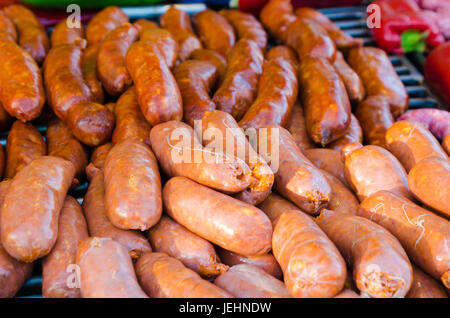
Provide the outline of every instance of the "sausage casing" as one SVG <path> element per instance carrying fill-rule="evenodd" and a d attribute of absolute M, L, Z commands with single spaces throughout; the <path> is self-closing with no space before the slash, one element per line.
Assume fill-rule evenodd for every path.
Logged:
<path fill-rule="evenodd" d="M 291 118 L 289 122 L 285 127 L 291 134 L 300 150 L 303 151 L 308 149 L 315 148 L 316 146 L 307 133 L 305 120 L 303 108 L 297 100 L 293 107 Z"/>
<path fill-rule="evenodd" d="M 84 50 L 81 65 L 82 75 L 87 86 L 89 87 L 93 100 L 98 103 L 104 103 L 104 95 L 103 88 L 101 82 L 98 77 L 97 72 L 97 58 L 99 49 L 99 45 L 90 45 Z"/>
<path fill-rule="evenodd" d="M 52 31 L 50 41 L 51 39 L 51 46 L 53 47 L 62 44 L 73 44 L 79 41 L 84 41 L 84 27 L 80 24 L 79 28 L 74 26 L 69 26 L 67 19 L 63 19 L 57 24 L 56 24 Z"/>
<path fill-rule="evenodd" d="M 158 46 L 161 55 L 165 60 L 169 68 L 172 68 L 176 64 L 178 56 L 178 44 L 176 40 L 172 34 L 167 30 L 159 28 L 154 28 L 150 29 L 145 29 L 140 33 L 139 38 L 142 41 L 148 41 L 152 42 Z"/>
<path fill-rule="evenodd" d="M 262 9 L 260 13 L 260 19 L 265 28 L 269 31 L 271 35 L 278 39 L 284 38 L 283 37 L 289 24 L 297 19 L 293 12 L 293 8 L 290 0 L 269 0 Z"/>
<path fill-rule="evenodd" d="M 112 147 L 112 143 L 109 142 L 95 148 L 92 152 L 91 156 L 90 161 L 93 165 L 99 169 L 103 169 L 104 162 L 108 153 Z"/>
<path fill-rule="evenodd" d="M 327 145 L 327 148 L 329 148 L 340 151 L 342 147 L 349 143 L 354 142 L 362 143 L 363 139 L 363 134 L 362 129 L 357 118 L 352 114 L 351 115 L 351 120 L 346 132 L 343 136 L 331 143 Z"/>
<path fill-rule="evenodd" d="M 116 6 L 108 6 L 96 14 L 90 21 L 87 26 L 86 31 L 86 37 L 88 41 L 89 45 L 96 45 L 101 43 L 108 34 L 111 31 L 122 25 L 124 23 L 128 22 L 128 17 L 122 9 Z"/>
<path fill-rule="evenodd" d="M 416 266 L 413 265 L 413 281 L 410 289 L 405 297 L 408 298 L 448 298 L 446 293 L 442 285 L 437 281 L 425 273 Z"/>
<path fill-rule="evenodd" d="M 218 79 L 216 83 L 215 87 L 218 87 L 223 80 L 225 76 L 226 68 L 226 59 L 220 54 L 213 50 L 205 49 L 195 49 L 190 56 L 190 58 L 196 60 L 209 62 L 215 65 L 218 73 Z"/>
<path fill-rule="evenodd" d="M 365 95 L 365 90 L 362 82 L 357 73 L 348 65 L 341 52 L 337 50 L 335 59 L 333 65 L 340 77 L 343 82 L 347 92 L 349 99 L 354 102 L 360 102 L 364 99 Z"/>
<path fill-rule="evenodd" d="M 7 17 L 3 11 L 0 11 L 0 37 L 5 37 L 10 40 L 14 42 L 18 41 L 17 40 L 17 32 L 15 27 L 12 21 Z"/>
<path fill-rule="evenodd" d="M 343 161 L 342 161 L 340 152 L 332 149 L 320 148 L 316 148 L 312 149 L 307 149 L 303 151 L 303 154 L 318 168 L 323 170 L 332 175 L 341 181 L 345 186 L 350 187 L 345 177 L 345 172 L 344 174 L 345 167 Z"/>

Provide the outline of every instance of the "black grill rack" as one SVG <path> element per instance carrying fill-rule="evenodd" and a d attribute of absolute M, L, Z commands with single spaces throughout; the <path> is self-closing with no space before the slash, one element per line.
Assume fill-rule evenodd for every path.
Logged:
<path fill-rule="evenodd" d="M 433 95 L 424 83 L 424 79 L 422 75 L 405 56 L 398 55 L 390 55 L 390 59 L 407 90 L 410 98 L 410 103 L 409 108 L 413 109 L 418 108 L 445 108 Z M 353 7 L 345 7 L 321 9 L 319 10 L 326 15 L 342 29 L 351 36 L 362 38 L 365 46 L 374 46 L 376 45 L 370 34 L 370 30 L 366 27 L 366 15 L 364 6 L 357 6 Z M 41 268 L 39 260 L 35 265 L 35 269 L 33 275 L 24 285 L 17 295 L 17 297 L 37 298 L 42 297 L 41 292 L 42 285 Z M 156 19 L 166 11 L 169 6 L 158 6 L 154 7 L 138 7 L 140 8 L 127 7 L 123 8 L 131 20 L 141 18 Z M 180 8 L 191 14 L 199 12 L 206 8 L 205 4 L 193 4 L 191 5 L 180 5 Z M 71 195 L 77 198 L 81 202 L 87 188 L 86 182 L 70 192 Z M 5 146 L 7 136 L 9 132 L 0 132 L 0 143 Z M 37 129 L 44 135 L 46 131 L 46 125 L 37 125 Z"/>

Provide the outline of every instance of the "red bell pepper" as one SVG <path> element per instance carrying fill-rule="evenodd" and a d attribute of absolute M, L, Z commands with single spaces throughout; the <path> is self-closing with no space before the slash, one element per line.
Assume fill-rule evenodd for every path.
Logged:
<path fill-rule="evenodd" d="M 444 102 L 446 102 L 448 108 L 450 109 L 450 42 L 445 42 L 447 43 L 442 44 L 433 50 L 431 52 L 425 61 L 424 70 L 425 77 L 427 81 L 434 91 L 442 98 Z"/>
<path fill-rule="evenodd" d="M 372 3 L 378 5 L 380 12 L 380 27 L 375 26 L 371 29 L 373 37 L 380 47 L 390 52 L 397 54 L 403 54 L 407 52 L 418 51 L 423 51 L 427 48 L 434 48 L 445 41 L 434 21 L 423 15 L 421 10 L 415 1 L 411 0 L 377 0 Z M 368 12 L 368 16 L 374 13 Z"/>

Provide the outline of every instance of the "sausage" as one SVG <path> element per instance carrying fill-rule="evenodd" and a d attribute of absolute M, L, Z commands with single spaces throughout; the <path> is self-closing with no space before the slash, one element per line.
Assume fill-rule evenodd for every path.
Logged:
<path fill-rule="evenodd" d="M 108 153 L 112 147 L 112 143 L 109 142 L 95 148 L 92 152 L 91 156 L 90 161 L 93 165 L 99 169 L 103 169 L 104 162 Z"/>
<path fill-rule="evenodd" d="M 203 186 L 183 177 L 174 177 L 167 182 L 163 190 L 163 196 L 164 204 L 167 214 L 190 231 L 211 242 L 233 252 L 244 255 L 259 255 L 267 253 L 271 249 L 272 227 L 268 218 L 263 212 L 255 207 Z"/>
<path fill-rule="evenodd" d="M 183 61 L 187 59 L 191 54 L 194 50 L 201 49 L 202 45 L 200 41 L 195 34 L 193 30 L 189 15 L 185 12 L 176 8 L 175 6 L 171 6 L 160 18 L 160 22 L 161 26 L 169 31 L 175 38 L 178 44 L 179 51 L 178 54 L 180 60 Z"/>
<path fill-rule="evenodd" d="M 450 225 L 449 221 L 432 213 L 425 209 L 418 206 L 402 196 L 386 191 L 379 191 L 364 200 L 361 204 L 358 215 L 368 218 L 384 227 L 399 239 L 412 261 L 413 261 L 429 274 L 435 278 L 442 281 L 448 289 L 450 285 L 450 257 L 448 251 L 448 245 L 450 233 Z"/>
<path fill-rule="evenodd" d="M 323 210 L 316 221 L 320 227 L 334 243 L 346 260 L 348 264 L 353 270 L 353 275 L 358 289 L 363 293 L 367 293 L 372 297 L 380 298 L 403 297 L 408 291 L 412 282 L 412 268 L 407 256 L 400 243 L 395 237 L 384 228 L 364 218 L 349 214 L 345 214 L 327 210 Z"/>
<path fill-rule="evenodd" d="M 0 273 L 1 271 L 0 280 L 0 298 L 13 297 L 17 293 L 24 283 L 30 276 L 32 272 L 33 268 L 33 263 L 26 263 L 18 261 L 12 257 L 6 252 L 1 243 L 0 244 Z M 6 180 L 0 183 L 0 206 L 2 206 L 3 202 L 11 183 L 11 180 Z"/>
<path fill-rule="evenodd" d="M 148 298 L 139 285 L 136 276 L 131 259 L 125 247 L 116 241 L 109 238 L 90 237 L 79 242 L 77 251 L 76 262 L 79 267 L 80 272 L 81 296 L 85 298 Z"/>
<path fill-rule="evenodd" d="M 448 297 L 442 285 L 434 279 L 425 273 L 416 266 L 413 265 L 413 281 L 410 289 L 405 297 L 408 298 L 448 298 Z"/>
<path fill-rule="evenodd" d="M 18 172 L 12 181 L 4 202 L 1 215 L 1 239 L 3 246 L 8 253 L 19 261 L 31 262 L 48 254 L 55 243 L 58 230 L 58 218 L 67 192 L 72 182 L 75 172 L 72 163 L 61 158 L 49 156 L 43 156 L 35 160 Z"/>
<path fill-rule="evenodd" d="M 81 63 L 81 69 L 83 78 L 91 93 L 92 98 L 94 102 L 100 103 L 104 103 L 104 94 L 102 85 L 97 75 L 97 58 L 99 50 L 99 45 L 90 45 L 84 50 Z"/>
<path fill-rule="evenodd" d="M 110 238 L 118 242 L 125 247 L 129 254 L 134 259 L 138 259 L 144 252 L 151 252 L 151 248 L 149 243 L 146 239 L 143 234 L 135 231 L 119 229 L 111 224 L 106 212 L 104 196 L 105 198 L 104 174 L 100 169 L 90 164 L 86 170 L 89 180 L 89 186 L 83 200 L 83 208 L 87 223 L 90 235 L 97 237 Z"/>
<path fill-rule="evenodd" d="M 313 149 L 304 149 L 303 153 L 316 167 L 327 172 L 335 177 L 342 183 L 347 187 L 350 187 L 345 177 L 344 170 L 344 163 L 342 162 L 340 153 L 336 150 L 323 148 L 315 148 Z"/>
<path fill-rule="evenodd" d="M 265 126 L 269 124 L 275 124 L 285 127 L 289 122 L 294 104 L 297 98 L 298 92 L 298 84 L 296 68 L 290 61 L 281 56 L 267 60 L 264 64 L 262 72 L 260 77 L 257 92 L 257 97 L 238 124 L 245 129 L 249 127 L 257 128 Z"/>
<path fill-rule="evenodd" d="M 146 143 L 146 144 L 150 145 L 149 137 L 150 129 L 151 129 L 150 125 L 146 120 L 140 109 L 137 98 L 135 87 L 131 86 L 121 95 L 116 104 L 114 111 L 116 122 L 112 138 L 112 142 L 116 144 L 123 141 L 129 141 L 134 140 Z"/>
<path fill-rule="evenodd" d="M 232 114 L 236 120 L 240 120 L 255 99 L 256 95 L 258 79 L 262 72 L 262 67 L 264 59 L 261 49 L 253 41 L 246 39 L 240 39 L 227 56 L 227 67 L 224 79 L 220 86 L 213 96 L 213 100 L 219 110 Z"/>
<path fill-rule="evenodd" d="M 287 28 L 289 24 L 297 19 L 293 12 L 293 8 L 290 0 L 269 0 L 264 6 L 260 12 L 260 19 L 262 23 L 272 36 L 278 39 L 283 38 Z"/>
<path fill-rule="evenodd" d="M 285 128 L 290 132 L 296 143 L 298 147 L 302 152 L 308 149 L 315 148 L 316 146 L 307 133 L 305 121 L 303 108 L 297 100 L 293 107 L 291 118 L 289 122 Z"/>
<path fill-rule="evenodd" d="M 148 239 L 153 247 L 154 251 L 164 253 L 179 260 L 187 267 L 193 270 L 203 277 L 207 278 L 214 277 L 228 270 L 228 266 L 222 264 L 211 243 L 191 232 L 176 222 L 165 216 L 163 216 L 158 224 L 148 232 Z"/>
<path fill-rule="evenodd" d="M 297 206 L 284 198 L 272 192 L 262 203 L 257 206 L 263 211 L 269 218 L 274 225 L 278 217 L 285 212 L 292 210 L 299 211 L 305 214 L 305 212 L 300 210 Z"/>
<path fill-rule="evenodd" d="M 156 22 L 141 18 L 142 19 L 137 19 L 133 24 L 138 30 L 139 32 L 139 36 L 144 30 L 148 29 L 159 28 L 159 26 Z"/>
<path fill-rule="evenodd" d="M 107 156 L 103 168 L 105 184 L 105 203 L 108 217 L 113 225 L 122 229 L 137 229 L 143 231 L 148 229 L 159 221 L 162 211 L 161 188 L 161 182 L 156 159 L 149 147 L 144 143 L 136 141 L 124 141 L 113 146 Z"/>
<path fill-rule="evenodd" d="M 46 154 L 47 152 L 47 148 L 44 139 L 38 130 L 30 123 L 23 123 L 19 121 L 15 121 L 8 135 L 6 146 L 6 167 L 4 176 L 9 179 L 13 178 L 15 175 L 32 161 Z"/>
<path fill-rule="evenodd" d="M 0 178 L 3 179 L 3 177 L 5 170 L 5 153 L 4 149 L 2 145 L 0 145 Z"/>
<path fill-rule="evenodd" d="M 359 201 L 351 191 L 337 178 L 328 172 L 321 170 L 331 188 L 331 192 L 329 202 L 327 208 L 334 211 L 342 213 L 356 214 L 359 207 Z"/>
<path fill-rule="evenodd" d="M 246 38 L 255 42 L 261 50 L 265 50 L 267 46 L 268 38 L 266 32 L 261 24 L 253 15 L 237 10 L 224 9 L 220 11 L 219 10 L 219 14 L 227 19 L 234 29 L 236 33 L 238 39 Z"/>
<path fill-rule="evenodd" d="M 76 171 L 75 176 L 76 179 L 75 184 L 79 184 L 84 179 L 85 171 L 88 161 L 88 156 L 86 148 L 73 136 L 70 130 L 64 122 L 56 118 L 49 123 L 47 128 L 46 137 L 48 148 L 48 155 L 53 156 L 60 157 L 69 161 L 71 161 L 74 166 Z"/>
<path fill-rule="evenodd" d="M 389 59 L 386 53 L 381 49 L 373 47 L 361 47 L 351 49 L 348 56 L 348 62 L 351 67 L 359 76 L 364 86 L 367 97 L 371 96 L 380 95 L 385 97 L 389 103 L 391 112 L 395 118 L 401 115 L 408 107 L 409 101 L 408 94 L 405 87 L 401 81 Z"/>
<path fill-rule="evenodd" d="M 337 140 L 345 134 L 351 120 L 351 106 L 344 85 L 333 67 L 326 59 L 309 56 L 300 59 L 299 74 L 299 91 L 305 115 L 306 126 L 308 134 L 314 142 L 324 146 L 333 141 Z"/>
<path fill-rule="evenodd" d="M 196 273 L 190 269 L 186 268 L 180 261 L 163 253 L 146 253 L 138 260 L 135 267 L 137 276 L 142 287 L 149 296 L 153 298 L 229 298 L 233 296 L 211 283 L 203 279 Z"/>
<path fill-rule="evenodd" d="M 281 268 L 272 254 L 266 254 L 255 256 L 245 256 L 237 254 L 221 248 L 218 248 L 218 254 L 223 263 L 229 266 L 232 266 L 240 264 L 246 264 L 254 266 L 259 268 L 263 270 L 270 275 L 280 280 L 282 276 Z"/>
<path fill-rule="evenodd" d="M 5 109 L 0 100 L 0 131 L 4 131 L 9 130 L 13 121 L 12 117 L 11 117 Z M 1 95 L 1 90 L 0 92 L 0 97 Z"/>
<path fill-rule="evenodd" d="M 193 126 L 195 120 L 200 120 L 206 112 L 215 110 L 216 106 L 210 97 L 211 92 L 218 79 L 218 75 L 217 67 L 213 64 L 209 62 L 196 60 L 186 60 L 175 67 L 173 74 L 178 85 L 182 97 L 184 121 Z"/>
<path fill-rule="evenodd" d="M 248 264 L 239 264 L 232 267 L 226 272 L 223 273 L 215 279 L 214 284 L 218 286 L 238 298 L 291 298 L 290 294 L 283 282 L 275 278 L 256 266 Z"/>
<path fill-rule="evenodd" d="M 406 171 L 408 172 L 419 162 L 426 158 L 437 157 L 445 161 L 449 160 L 449 158 L 436 139 L 429 130 L 419 123 L 411 121 L 398 121 L 391 126 L 386 132 L 385 136 L 386 142 L 386 149 L 393 153 L 402 164 Z"/>
<path fill-rule="evenodd" d="M 12 21 L 7 17 L 3 11 L 0 11 L 0 37 L 4 37 L 14 42 L 18 41 L 17 40 L 17 32 L 15 27 Z"/>
<path fill-rule="evenodd" d="M 357 73 L 348 65 L 341 52 L 337 50 L 333 65 L 336 71 L 339 75 L 345 86 L 349 99 L 353 102 L 359 103 L 364 99 L 365 95 L 365 90 L 362 82 Z"/>
<path fill-rule="evenodd" d="M 275 125 L 270 125 L 261 129 L 267 129 L 267 133 L 261 130 L 258 133 L 258 143 L 260 147 L 266 146 L 268 150 L 267 154 L 260 150 L 259 153 L 273 169 L 274 160 L 269 159 L 267 155 L 279 151 L 279 158 L 273 158 L 279 161 L 278 168 L 275 173 L 275 178 L 274 187 L 275 191 L 290 200 L 307 213 L 311 214 L 315 214 L 328 205 L 331 189 L 323 174 L 304 156 L 297 146 L 294 139 L 286 129 Z"/>
<path fill-rule="evenodd" d="M 349 143 L 353 142 L 362 143 L 363 141 L 363 134 L 362 129 L 357 118 L 352 114 L 351 113 L 351 118 L 349 126 L 347 129 L 346 133 L 340 138 L 333 142 L 327 145 L 327 148 L 329 148 L 340 151 L 342 147 Z"/>
<path fill-rule="evenodd" d="M 128 22 L 122 25 L 109 32 L 100 45 L 97 57 L 97 73 L 105 89 L 109 95 L 116 96 L 123 92 L 131 85 L 132 81 L 131 77 L 127 70 L 126 63 L 126 55 L 129 48 L 138 38 L 138 29 Z"/>
<path fill-rule="evenodd" d="M 31 56 L 14 42 L 4 38 L 0 37 L 0 59 L 2 63 L 0 70 L 0 83 L 1 87 L 0 94 L 0 100 L 2 105 L 8 114 L 24 122 L 38 118 L 44 106 L 45 96 L 41 73 L 40 69 Z"/>
<path fill-rule="evenodd" d="M 274 255 L 283 270 L 285 283 L 292 296 L 299 298 L 322 298 L 333 297 L 343 288 L 346 277 L 346 266 L 344 260 L 334 245 L 311 218 L 307 215 L 297 210 L 290 210 L 281 214 L 275 221 L 272 245 Z"/>
<path fill-rule="evenodd" d="M 226 59 L 220 54 L 215 51 L 207 49 L 197 49 L 191 52 L 190 58 L 195 60 L 204 61 L 210 62 L 215 65 L 218 73 L 218 80 L 216 81 L 216 85 L 213 86 L 217 87 L 220 86 L 225 76 L 226 68 Z"/>
<path fill-rule="evenodd" d="M 86 37 L 89 45 L 95 45 L 99 44 L 103 41 L 110 31 L 111 31 L 122 25 L 124 23 L 128 22 L 128 17 L 122 9 L 116 6 L 108 6 L 96 14 L 89 22 L 86 29 Z"/>
<path fill-rule="evenodd" d="M 295 10 L 295 16 L 302 18 L 309 19 L 320 25 L 327 33 L 330 38 L 334 41 L 339 50 L 346 51 L 351 48 L 356 47 L 361 47 L 363 44 L 362 39 L 354 38 L 343 31 L 335 24 L 324 14 L 312 8 L 306 7 L 302 7 Z"/>
<path fill-rule="evenodd" d="M 166 62 L 160 56 L 158 47 L 150 42 L 142 41 L 138 41 L 132 45 L 128 51 L 126 61 L 128 70 L 133 79 L 140 107 L 143 114 L 149 123 L 153 126 L 159 123 L 171 120 L 181 120 L 182 116 L 182 99 L 176 82 Z"/>
<path fill-rule="evenodd" d="M 153 127 L 150 133 L 151 146 L 163 170 L 169 177 L 178 176 L 183 176 L 206 186 L 228 193 L 236 193 L 244 190 L 249 186 L 252 181 L 249 168 L 245 163 L 235 158 L 221 152 L 213 152 L 203 148 L 194 131 L 191 127 L 184 123 L 177 121 L 170 121 Z"/>
<path fill-rule="evenodd" d="M 82 209 L 77 200 L 70 196 L 67 196 L 62 207 L 58 223 L 58 234 L 55 245 L 52 250 L 42 261 L 42 293 L 45 298 L 80 298 L 80 288 L 68 285 L 73 272 L 69 268 L 76 263 L 76 258 L 78 242 L 87 238 L 88 234 L 86 222 L 83 215 Z"/>
<path fill-rule="evenodd" d="M 408 184 L 410 189 L 414 196 L 422 202 L 438 211 L 444 215 L 450 218 L 450 208 L 449 204 L 450 192 L 450 160 L 447 158 L 430 157 L 422 160 L 411 169 L 408 176 Z"/>
<path fill-rule="evenodd" d="M 337 295 L 333 298 L 361 298 L 361 296 L 357 294 L 357 293 L 350 289 L 344 289 Z"/>
<path fill-rule="evenodd" d="M 168 30 L 157 28 L 153 28 L 151 29 L 145 29 L 140 33 L 139 38 L 142 41 L 150 41 L 156 44 L 158 47 L 161 55 L 165 60 L 170 69 L 176 64 L 178 55 L 178 44 L 175 38 Z"/>
<path fill-rule="evenodd" d="M 367 197 L 380 190 L 388 190 L 408 198 L 412 197 L 409 191 L 408 186 L 407 174 L 398 160 L 388 151 L 378 146 L 369 145 L 352 150 L 345 156 L 344 161 L 345 168 L 344 171 L 346 179 L 361 202 Z M 345 153 L 349 149 L 357 143 L 350 143 L 342 148 L 341 153 Z"/>
<path fill-rule="evenodd" d="M 249 187 L 243 191 L 234 196 L 238 199 L 254 205 L 263 201 L 270 194 L 274 180 L 274 175 L 267 163 L 257 153 L 247 139 L 235 120 L 230 114 L 220 111 L 207 112 L 203 117 L 201 125 L 195 127 L 198 136 L 202 137 L 203 146 L 214 152 L 224 152 L 229 156 L 236 157 L 247 164 L 251 172 L 251 183 Z"/>
<path fill-rule="evenodd" d="M 296 75 L 297 74 L 299 61 L 297 55 L 295 51 L 289 47 L 284 45 L 277 45 L 268 50 L 265 55 L 266 60 L 270 60 L 279 57 L 281 57 L 288 61 L 294 67 L 295 71 Z"/>
<path fill-rule="evenodd" d="M 31 10 L 21 5 L 10 5 L 2 9 L 3 11 L 8 18 L 13 22 L 17 30 L 19 41 L 19 45 L 30 54 L 33 59 L 39 64 L 43 62 L 49 49 L 49 39 L 44 27 Z"/>
<path fill-rule="evenodd" d="M 55 25 L 52 31 L 50 41 L 51 39 L 51 46 L 53 47 L 62 44 L 73 44 L 79 41 L 84 41 L 84 27 L 80 23 L 80 27 L 70 26 L 69 27 L 67 19 L 63 19 Z"/>
<path fill-rule="evenodd" d="M 394 124 L 394 118 L 390 111 L 389 103 L 385 97 L 381 95 L 367 97 L 364 101 L 357 105 L 355 113 L 363 131 L 364 139 L 364 143 L 386 148 L 385 135 L 390 126 Z"/>
<path fill-rule="evenodd" d="M 207 9 L 198 13 L 193 16 L 193 21 L 195 28 L 204 48 L 216 51 L 225 57 L 227 56 L 231 49 L 235 44 L 235 36 L 233 28 L 225 18 L 213 10 Z"/>

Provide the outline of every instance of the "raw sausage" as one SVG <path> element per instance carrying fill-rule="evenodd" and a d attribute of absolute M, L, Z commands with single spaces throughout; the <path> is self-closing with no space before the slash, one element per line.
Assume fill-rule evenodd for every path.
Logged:
<path fill-rule="evenodd" d="M 97 58 L 99 49 L 99 45 L 90 45 L 84 50 L 81 63 L 81 69 L 83 78 L 91 93 L 94 102 L 100 103 L 104 103 L 104 94 L 102 85 L 98 77 L 97 72 Z"/>
<path fill-rule="evenodd" d="M 226 59 L 220 54 L 213 50 L 205 49 L 196 49 L 198 50 L 194 50 L 190 56 L 191 59 L 210 62 L 215 65 L 218 73 L 218 80 L 216 81 L 216 85 L 213 86 L 215 87 L 219 87 L 222 82 L 225 76 L 226 68 Z"/>
<path fill-rule="evenodd" d="M 303 154 L 318 168 L 323 170 L 337 178 L 337 179 L 347 187 L 350 187 L 345 177 L 344 171 L 345 167 L 341 159 L 341 154 L 337 151 L 332 149 L 320 148 L 315 148 L 313 149 L 307 149 L 303 151 Z"/>
<path fill-rule="evenodd" d="M 90 161 L 93 165 L 99 169 L 103 169 L 104 162 L 108 153 L 112 147 L 112 143 L 109 143 L 109 142 L 95 148 L 92 152 L 91 156 Z"/>
<path fill-rule="evenodd" d="M 153 43 L 158 46 L 161 56 L 166 62 L 170 69 L 176 64 L 178 56 L 178 44 L 175 38 L 168 30 L 157 28 L 153 28 L 151 29 L 145 29 L 140 33 L 139 38 L 142 41 L 149 41 Z"/>
<path fill-rule="evenodd" d="M 291 134 L 300 150 L 303 151 L 309 149 L 317 147 L 307 134 L 305 121 L 303 108 L 297 100 L 293 107 L 291 118 L 289 122 L 286 127 L 286 128 Z"/>
<path fill-rule="evenodd" d="M 343 82 L 347 92 L 349 99 L 353 102 L 360 102 L 364 99 L 365 95 L 365 90 L 361 80 L 356 72 L 348 65 L 340 51 L 337 51 L 335 59 L 333 65 L 340 77 Z"/>
<path fill-rule="evenodd" d="M 297 19 L 293 12 L 293 8 L 290 0 L 269 0 L 262 9 L 260 13 L 260 19 L 262 23 L 272 36 L 278 39 L 284 38 L 284 34 L 289 24 Z"/>
<path fill-rule="evenodd" d="M 88 41 L 89 45 L 95 45 L 99 44 L 103 41 L 110 31 L 115 29 L 124 23 L 128 22 L 128 17 L 122 9 L 116 6 L 108 6 L 101 11 L 96 14 L 90 21 L 87 26 L 86 31 L 86 37 Z"/>
<path fill-rule="evenodd" d="M 330 199 L 328 203 L 327 209 L 342 213 L 356 214 L 359 207 L 359 201 L 355 196 L 339 179 L 325 171 L 321 171 L 325 177 L 331 189 Z"/>
<path fill-rule="evenodd" d="M 0 37 L 5 37 L 10 40 L 14 42 L 18 41 L 17 40 L 17 32 L 15 27 L 12 21 L 7 17 L 3 11 L 0 11 Z"/>
<path fill-rule="evenodd" d="M 363 134 L 362 129 L 357 119 L 352 113 L 350 123 L 348 128 L 344 135 L 335 141 L 327 145 L 327 148 L 329 148 L 340 151 L 342 147 L 349 143 L 354 142 L 362 143 L 363 139 Z"/>
<path fill-rule="evenodd" d="M 51 46 L 53 47 L 62 44 L 73 44 L 79 41 L 84 41 L 84 28 L 82 24 L 78 27 L 73 26 L 69 26 L 67 19 L 63 19 L 57 24 L 56 24 L 52 31 L 50 41 L 51 39 Z"/>
<path fill-rule="evenodd" d="M 139 34 L 141 34 L 141 32 L 147 29 L 159 28 L 159 27 L 158 23 L 142 18 L 137 20 L 132 24 L 139 30 Z"/>

